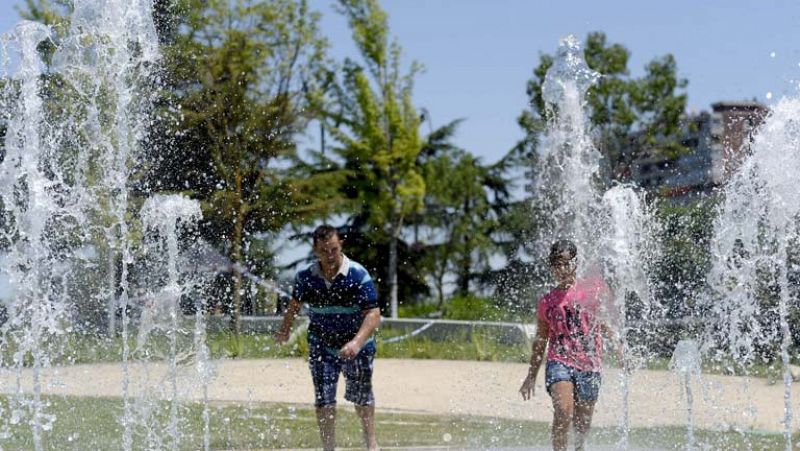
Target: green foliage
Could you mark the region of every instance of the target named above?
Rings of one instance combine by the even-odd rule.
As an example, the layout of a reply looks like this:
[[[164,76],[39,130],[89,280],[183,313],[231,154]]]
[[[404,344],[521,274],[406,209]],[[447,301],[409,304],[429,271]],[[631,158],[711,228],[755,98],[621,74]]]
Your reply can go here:
[[[270,334],[241,333],[237,336],[226,332],[208,334],[207,342],[212,358],[238,358],[243,359],[268,357],[273,358],[296,357],[308,357],[308,345],[304,334],[298,334],[293,341],[284,345],[278,345]],[[235,343],[230,342],[235,339]]]
[[[68,29],[70,24],[68,19],[72,9],[72,4],[70,0],[24,0],[24,6],[16,6],[21,18],[45,24],[51,26],[55,33],[55,40],[64,35]],[[51,63],[53,55],[56,49],[56,43],[52,40],[42,41],[38,46],[38,49],[43,59],[47,64]]]
[[[444,312],[444,318],[448,319],[463,320],[490,321],[499,321],[503,319],[504,313],[490,298],[485,298],[470,294],[452,297],[447,303]]]
[[[135,183],[140,174],[135,173],[143,144],[137,141],[148,125],[153,99],[154,68],[150,63],[142,64],[133,59],[120,62],[116,50],[104,48],[114,37],[102,34],[92,27],[80,27],[79,36],[73,31],[70,39],[81,39],[77,47],[74,42],[63,43],[68,30],[78,28],[69,22],[75,3],[67,0],[28,0],[20,10],[21,17],[49,25],[54,32],[37,46],[46,65],[40,78],[39,96],[42,100],[43,124],[37,130],[53,149],[43,167],[55,190],[69,194],[66,204],[81,204],[74,215],[57,218],[48,225],[48,237],[64,256],[83,248],[92,248],[94,256],[72,263],[71,276],[64,281],[62,288],[81,315],[80,328],[106,329],[113,313],[109,301],[121,288],[116,280],[122,261],[122,243],[128,243],[134,259],[140,257],[142,231],[137,215],[143,199],[135,190],[121,197],[122,181]],[[57,46],[61,49],[62,63],[51,67],[51,59]],[[76,202],[82,191],[90,196],[94,202]],[[86,52],[92,53],[92,64],[87,63]],[[140,47],[130,41],[128,51]]]
[[[429,243],[425,246],[426,266],[431,269],[431,277],[437,290],[440,309],[444,302],[445,275],[455,273],[457,292],[463,296],[470,291],[470,283],[477,273],[483,273],[489,269],[489,257],[499,249],[491,237],[497,229],[500,218],[506,210],[510,182],[506,179],[503,164],[483,165],[479,159],[466,152],[456,149],[447,149],[436,153],[432,152],[424,160],[423,170],[426,186],[425,211],[418,223],[426,230]]]
[[[435,303],[431,303],[419,302],[421,303],[405,304],[401,304],[399,308],[399,318],[424,318],[428,317],[439,316],[440,312]]]
[[[677,205],[667,201],[657,202],[655,211],[657,220],[663,226],[660,238],[664,251],[664,259],[657,267],[659,271],[657,275],[661,297],[681,298],[690,303],[681,307],[683,313],[693,312],[698,306],[691,304],[694,300],[692,294],[702,290],[711,260],[709,244],[713,234],[713,225],[716,213],[716,201],[712,197],[684,205]]]
[[[589,92],[586,100],[590,111],[590,121],[597,136],[595,144],[605,157],[611,177],[625,181],[628,166],[638,152],[652,148],[671,153],[682,152],[680,120],[685,111],[687,96],[683,90],[689,82],[677,76],[677,65],[673,56],[669,54],[652,60],[645,65],[645,74],[639,78],[631,77],[628,69],[629,51],[621,44],[609,44],[603,32],[588,33],[584,46],[584,56],[589,67],[604,75]],[[533,110],[523,112],[519,119],[520,124],[528,136],[516,146],[518,153],[527,158],[534,158],[536,147],[549,119],[542,96],[541,89],[547,71],[553,63],[553,57],[543,53],[526,89]]]
[[[713,224],[715,213],[715,199],[707,198],[689,204],[679,205],[665,200],[655,203],[656,218],[662,226],[660,234],[657,238],[663,251],[661,260],[654,264],[655,296],[664,306],[667,318],[703,317],[704,313],[696,295],[705,291],[706,277],[710,264],[709,244],[713,233]],[[629,339],[633,341],[645,340],[644,345],[653,352],[666,356],[670,355],[678,339],[696,335],[698,324],[669,324],[662,326],[664,330],[657,333],[648,332],[643,334],[632,333]],[[636,309],[631,306],[629,314],[635,321]]]
[[[179,136],[168,155],[158,160],[166,166],[154,168],[155,178],[153,184],[162,189],[187,190],[204,202],[204,210],[218,241],[232,240],[236,226],[241,223],[245,234],[279,230],[291,220],[303,220],[295,210],[300,206],[307,208],[312,192],[301,192],[287,170],[278,166],[293,161],[295,153],[295,139],[309,119],[307,110],[317,92],[308,92],[321,81],[326,43],[319,35],[317,13],[312,12],[304,1],[283,0],[264,3],[191,0],[183,6],[183,31],[164,52],[168,67],[170,120]],[[285,198],[286,202],[274,203],[276,196]],[[158,169],[166,171],[161,178]]]
[[[411,330],[405,327],[389,326],[381,327],[377,335],[378,351],[378,357],[385,358],[437,359],[515,362],[519,363],[528,362],[530,355],[530,343],[525,342],[521,343],[509,342],[504,330],[491,326],[473,325],[469,327],[454,329],[439,329],[434,333],[430,334],[424,332],[415,336],[411,336],[390,343],[389,339],[408,334]]]
[[[500,238],[496,243],[508,261],[504,267],[489,272],[484,275],[484,283],[495,287],[494,296],[502,300],[509,310],[516,314],[524,317],[526,313],[534,311],[536,300],[548,290],[552,282],[552,276],[548,267],[541,258],[541,248],[548,245],[537,240],[546,225],[546,221],[540,219],[545,214],[541,204],[530,199],[524,199],[510,203],[507,212],[499,218],[497,234]]]
[[[403,218],[420,210],[425,189],[424,181],[416,164],[422,145],[418,130],[419,117],[412,103],[413,78],[418,68],[414,67],[406,74],[402,74],[399,67],[400,51],[399,44],[388,44],[388,25],[386,15],[375,0],[341,1],[341,11],[348,18],[355,42],[361,53],[364,67],[351,60],[345,61],[341,88],[336,91],[336,100],[340,110],[331,114],[333,122],[330,130],[341,145],[335,149],[343,162],[343,168],[352,172],[347,185],[341,188],[356,199],[356,205],[370,206],[367,215],[371,223],[380,228],[402,225]]]
[[[63,28],[68,24],[66,19],[68,14],[71,10],[71,2],[68,0],[25,0],[24,5],[16,8],[23,19],[34,21]]]
[[[244,348],[243,341],[240,334],[227,333],[225,334],[222,342],[223,344],[222,349],[227,357],[234,358],[240,357],[244,353]]]
[[[220,249],[231,262],[267,278],[273,274],[271,240],[288,225],[308,223],[331,208],[324,200],[330,197],[325,178],[307,177],[302,167],[295,167],[297,137],[316,113],[316,104],[326,73],[324,69],[326,42],[320,35],[318,26],[319,16],[304,0],[279,0],[267,2],[184,0],[174,8],[179,25],[165,49],[166,79],[161,120],[151,137],[153,144],[152,164],[148,169],[147,189],[159,191],[182,191],[201,201],[204,219],[202,230],[205,239]],[[240,271],[234,267],[231,280],[220,282],[227,287],[219,291],[234,319],[233,330],[238,331],[238,317],[242,308],[242,296],[258,290],[247,290]],[[258,299],[246,299],[252,304]]]
[[[395,42],[389,44],[388,18],[376,0],[341,0],[338,9],[348,20],[356,46],[360,54],[360,63],[348,59],[344,63],[340,76],[332,88],[332,97],[321,103],[325,113],[325,130],[329,130],[335,141],[333,148],[336,158],[329,158],[320,151],[311,157],[322,164],[314,174],[336,180],[335,191],[349,201],[342,204],[342,212],[349,214],[351,223],[359,223],[370,230],[370,235],[388,246],[388,269],[384,284],[388,285],[388,290],[379,290],[384,300],[387,293],[393,306],[397,302],[398,274],[398,241],[404,224],[408,217],[422,210],[425,182],[418,164],[418,156],[422,148],[422,141],[419,135],[419,116],[412,102],[413,80],[419,68],[414,64],[407,73],[400,72],[400,46]]]

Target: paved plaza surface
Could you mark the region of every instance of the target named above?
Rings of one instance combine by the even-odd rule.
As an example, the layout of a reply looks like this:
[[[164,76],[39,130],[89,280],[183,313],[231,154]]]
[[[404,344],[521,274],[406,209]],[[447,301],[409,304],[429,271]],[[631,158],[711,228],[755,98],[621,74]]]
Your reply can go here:
[[[440,446],[430,447],[385,447],[381,446],[381,451],[422,451],[445,450],[474,451],[486,451],[486,448],[465,448],[461,447],[455,448],[448,448]],[[491,448],[491,451],[552,451],[552,447],[503,447],[501,448]],[[587,451],[619,451],[617,447],[603,446],[587,445]],[[363,448],[336,448],[340,451],[363,451]],[[319,451],[319,448],[308,448],[306,449],[293,449],[290,451]],[[648,447],[646,451],[667,451]],[[639,451],[639,448],[627,448],[627,451]],[[260,450],[249,450],[252,451],[262,451]]]
[[[544,389],[541,370],[533,401],[523,401],[517,391],[527,368],[527,364],[462,361],[386,359],[376,359],[374,385],[378,409],[410,413],[445,415],[463,415],[548,422],[552,419],[552,406]],[[693,403],[692,416],[695,427],[713,429],[740,429],[780,432],[784,427],[784,384],[768,384],[767,379],[704,375],[691,381]],[[607,368],[593,424],[597,426],[618,426],[624,415],[623,386],[625,382],[630,387],[628,398],[630,424],[634,427],[686,425],[688,417],[686,393],[677,376],[667,371],[638,371],[625,381],[615,368]],[[214,376],[208,386],[209,399],[219,402],[312,404],[313,392],[306,361],[302,359],[260,359],[256,360],[220,360],[212,362]],[[46,370],[43,376],[43,392],[62,395],[122,397],[123,367],[119,364],[94,364],[61,367]],[[167,386],[168,366],[162,363],[144,366],[132,365],[129,370],[132,395],[144,387]],[[200,400],[204,394],[192,364],[179,368],[178,385],[181,399]],[[0,376],[0,391],[13,391],[15,375],[5,370]],[[30,387],[32,373],[28,369],[23,375],[23,385]],[[792,400],[794,411],[800,411],[800,396],[795,395]],[[344,405],[348,404],[342,398],[345,388],[340,380],[339,398]],[[794,414],[793,430],[797,430],[800,415]],[[164,396],[168,398],[170,391],[164,390]]]

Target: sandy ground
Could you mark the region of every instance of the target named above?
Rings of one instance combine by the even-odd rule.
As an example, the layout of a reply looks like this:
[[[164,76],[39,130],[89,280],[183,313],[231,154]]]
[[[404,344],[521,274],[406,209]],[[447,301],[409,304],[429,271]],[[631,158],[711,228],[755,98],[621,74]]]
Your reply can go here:
[[[527,368],[526,364],[460,361],[377,359],[374,384],[378,408],[414,413],[469,415],[548,422],[553,417],[550,401],[544,390],[541,371],[533,401],[523,401],[517,391]],[[717,429],[738,428],[775,431],[784,431],[784,388],[783,384],[769,385],[765,380],[723,376],[703,376],[692,381],[692,419],[696,427]],[[271,402],[311,404],[313,391],[306,363],[303,359],[212,361],[214,375],[208,386],[208,399],[243,403]],[[632,426],[686,425],[689,417],[687,396],[676,375],[663,371],[638,371],[629,380],[629,419]],[[83,396],[122,397],[123,369],[119,363],[62,367],[48,370],[40,379],[43,393]],[[605,370],[600,400],[597,404],[594,425],[618,426],[624,417],[622,380],[615,368]],[[168,366],[162,364],[132,367],[129,372],[130,389],[133,394],[146,390],[169,399],[174,389]],[[182,399],[203,399],[202,385],[193,366],[180,367],[176,386]],[[13,391],[15,374],[6,372],[0,375],[0,391]],[[33,374],[28,370],[22,375],[25,391],[31,390]],[[800,410],[796,395],[793,410]],[[343,395],[343,384],[340,380],[339,397]],[[794,420],[793,431],[798,428]]]

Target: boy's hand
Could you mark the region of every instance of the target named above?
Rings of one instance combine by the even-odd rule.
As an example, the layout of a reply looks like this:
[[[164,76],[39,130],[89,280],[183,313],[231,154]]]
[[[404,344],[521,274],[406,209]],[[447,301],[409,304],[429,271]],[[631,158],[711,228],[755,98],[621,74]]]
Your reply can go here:
[[[358,341],[354,339],[345,344],[340,350],[338,354],[341,358],[347,359],[351,359],[355,357],[360,352],[362,345]]]
[[[290,331],[286,330],[279,330],[275,333],[274,337],[276,341],[279,345],[281,345],[285,344],[288,340],[290,335]]]

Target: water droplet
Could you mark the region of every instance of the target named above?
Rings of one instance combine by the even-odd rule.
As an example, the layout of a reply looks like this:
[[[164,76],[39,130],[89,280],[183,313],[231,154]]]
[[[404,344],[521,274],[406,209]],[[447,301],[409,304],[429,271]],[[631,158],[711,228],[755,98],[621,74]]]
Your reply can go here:
[[[451,434],[447,433],[444,433],[442,437],[443,441],[447,443],[449,443],[452,439],[452,438]]]
[[[773,95],[772,92],[767,92],[765,96],[767,100],[768,99],[771,99]]]
[[[772,51],[770,54],[771,59],[772,58],[775,58],[776,56],[776,52]]]

